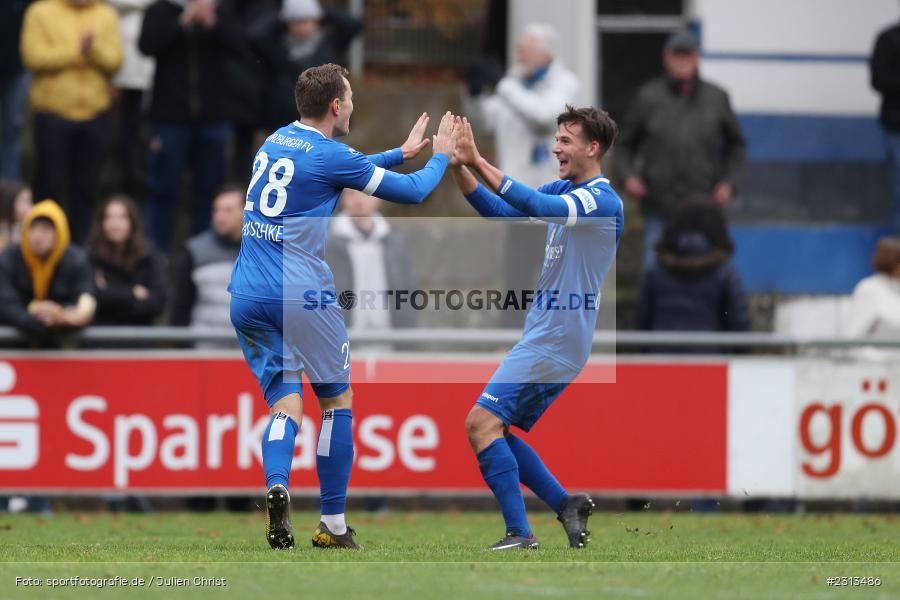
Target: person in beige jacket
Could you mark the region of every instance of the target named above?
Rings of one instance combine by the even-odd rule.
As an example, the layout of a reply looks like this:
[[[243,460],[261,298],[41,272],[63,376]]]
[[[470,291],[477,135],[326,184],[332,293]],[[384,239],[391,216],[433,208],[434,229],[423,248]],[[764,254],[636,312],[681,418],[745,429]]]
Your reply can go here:
[[[34,188],[36,199],[53,198],[64,208],[71,222],[73,242],[84,242],[90,224],[100,176],[106,153],[108,112],[111,102],[111,78],[121,65],[122,53],[116,11],[105,3],[97,0],[39,0],[31,5],[26,12],[21,39],[21,52],[24,64],[32,73],[30,100],[35,119],[36,174]]]

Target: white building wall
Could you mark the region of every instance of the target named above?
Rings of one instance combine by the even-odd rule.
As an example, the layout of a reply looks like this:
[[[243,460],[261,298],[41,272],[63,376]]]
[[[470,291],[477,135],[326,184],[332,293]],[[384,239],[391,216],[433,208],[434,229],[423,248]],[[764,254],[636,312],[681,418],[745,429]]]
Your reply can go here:
[[[716,52],[756,52],[833,55],[869,55],[875,33],[889,24],[900,20],[900,4],[895,0],[755,0],[751,2],[737,2],[733,0],[693,0],[695,16],[703,20],[705,50]]]
[[[868,60],[877,32],[900,20],[900,4],[895,0],[757,0],[753,2],[735,2],[731,0],[693,0],[693,18],[700,22],[704,57],[702,68],[704,76],[728,89],[737,111],[747,113],[787,113],[821,115],[871,116],[877,113],[879,97],[870,87]]]

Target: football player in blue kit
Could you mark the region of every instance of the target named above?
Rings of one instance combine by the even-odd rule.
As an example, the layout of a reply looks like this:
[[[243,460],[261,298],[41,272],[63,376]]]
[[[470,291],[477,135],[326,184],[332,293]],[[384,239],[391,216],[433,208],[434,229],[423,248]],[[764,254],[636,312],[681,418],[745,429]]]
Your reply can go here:
[[[294,89],[300,119],[272,133],[256,154],[245,206],[242,243],[229,288],[231,295],[231,317],[246,361],[259,382],[272,416],[262,438],[262,453],[267,489],[266,539],[273,549],[292,548],[295,540],[290,517],[289,473],[302,416],[301,371],[306,373],[323,413],[316,451],[316,467],[320,485],[321,520],[312,537],[313,546],[358,549],[354,530],[346,525],[344,514],[347,488],[354,455],[352,428],[349,342],[341,310],[335,299],[333,276],[324,258],[328,220],[343,189],[352,188],[397,203],[418,204],[437,186],[446,169],[455,144],[453,115],[445,114],[431,143],[433,155],[422,170],[403,175],[388,170],[419,153],[430,141],[423,137],[429,118],[423,113],[402,147],[367,157],[335,139],[348,134],[354,96],[344,67],[328,64],[304,70]]]
[[[457,146],[450,168],[457,185],[480,216],[548,222],[544,262],[531,305],[528,310],[523,335],[502,362],[466,418],[467,433],[484,479],[499,502],[507,532],[491,549],[538,548],[538,542],[529,525],[520,484],[527,486],[556,513],[566,532],[571,548],[581,548],[590,540],[586,524],[594,503],[587,494],[568,494],[531,447],[521,438],[508,430],[513,425],[527,432],[584,367],[590,354],[601,286],[614,260],[624,222],[623,203],[601,172],[601,158],[613,144],[618,128],[606,112],[593,108],[567,108],[557,119],[558,127],[553,151],[559,162],[559,179],[535,190],[514,180],[480,157],[468,120],[457,120]],[[472,167],[487,185],[480,184],[468,167]]]

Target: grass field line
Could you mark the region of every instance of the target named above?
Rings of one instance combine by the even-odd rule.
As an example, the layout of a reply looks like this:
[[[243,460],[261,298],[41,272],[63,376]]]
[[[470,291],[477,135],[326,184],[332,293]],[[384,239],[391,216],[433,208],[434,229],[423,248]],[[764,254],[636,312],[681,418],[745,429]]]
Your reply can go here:
[[[670,561],[646,560],[635,561],[631,560],[611,561],[587,560],[552,560],[540,564],[556,566],[630,565],[635,566],[654,564],[665,565],[817,565],[825,566],[844,565],[900,565],[900,561],[873,560],[869,561],[858,560],[854,561],[841,560],[821,561],[761,560],[692,560]],[[146,564],[161,565],[174,564],[245,565],[249,562],[255,565],[283,565],[287,564],[308,565],[332,565],[336,562],[332,560],[303,560],[293,563],[282,561],[252,560],[248,561],[178,560],[155,560],[133,561],[124,560],[80,561],[63,560],[57,561],[20,561],[0,560],[0,565],[117,565]],[[481,563],[474,557],[470,559],[450,560],[372,560],[357,561],[361,564],[374,565],[440,565]],[[518,565],[529,564],[522,561],[490,560],[489,565]],[[290,556],[290,551],[280,551]],[[541,551],[529,551],[537,554]]]

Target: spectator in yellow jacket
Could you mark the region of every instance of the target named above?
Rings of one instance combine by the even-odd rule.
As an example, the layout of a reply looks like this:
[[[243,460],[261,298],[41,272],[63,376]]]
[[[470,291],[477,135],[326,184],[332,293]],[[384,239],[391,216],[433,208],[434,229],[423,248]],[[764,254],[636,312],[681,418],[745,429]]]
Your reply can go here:
[[[122,49],[119,36],[117,15],[114,9],[99,0],[37,0],[26,11],[21,40],[21,51],[24,64],[32,72],[31,103],[35,116],[36,175],[34,189],[37,198],[53,198],[65,208],[71,221],[73,240],[83,242],[89,229],[107,146],[108,113],[111,102],[110,79],[122,63]]]

